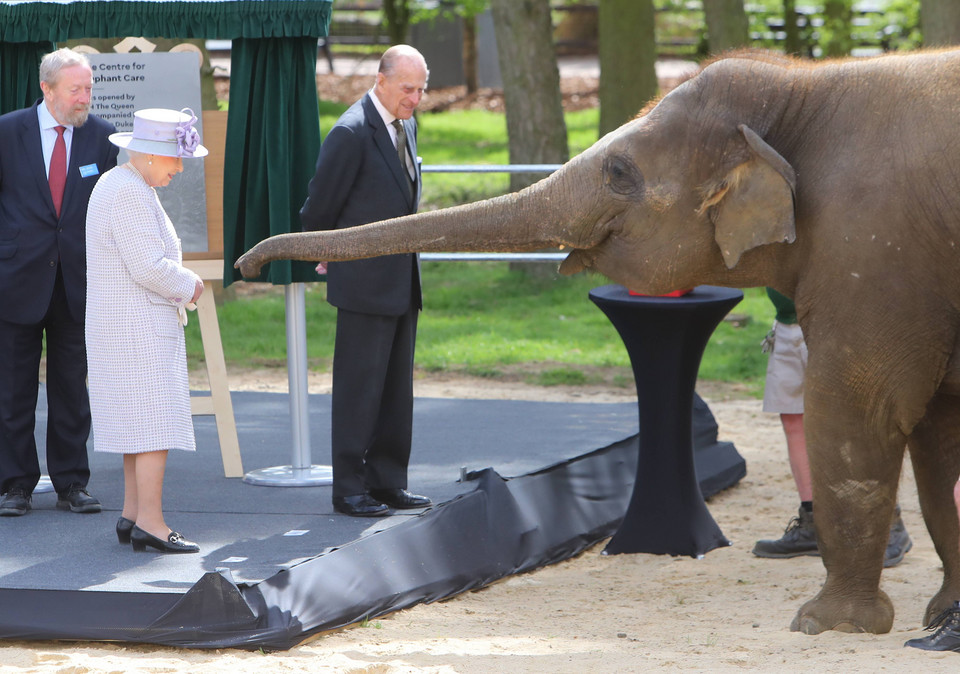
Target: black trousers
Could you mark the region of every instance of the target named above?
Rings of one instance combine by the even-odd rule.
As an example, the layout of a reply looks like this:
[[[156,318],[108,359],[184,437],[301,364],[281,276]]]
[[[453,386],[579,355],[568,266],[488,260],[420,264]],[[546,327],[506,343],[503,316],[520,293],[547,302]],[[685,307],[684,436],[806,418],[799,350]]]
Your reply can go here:
[[[413,403],[413,369],[418,310],[412,303],[410,309],[401,316],[370,315],[338,309],[333,370],[332,411],[332,447],[333,497],[363,494],[371,488],[407,488],[407,470],[411,448]]]
[[[71,316],[64,291],[62,275],[58,271],[54,292],[46,314],[39,324],[21,325],[0,320],[0,409],[0,493],[6,493],[12,486],[21,486],[31,494],[41,475],[35,436],[36,414],[39,386],[39,370],[44,338],[46,342],[46,375],[48,415],[46,437],[46,469],[58,494],[76,482],[86,487],[90,474],[86,447],[91,425],[89,401],[86,385],[87,371],[83,320],[77,321]]]

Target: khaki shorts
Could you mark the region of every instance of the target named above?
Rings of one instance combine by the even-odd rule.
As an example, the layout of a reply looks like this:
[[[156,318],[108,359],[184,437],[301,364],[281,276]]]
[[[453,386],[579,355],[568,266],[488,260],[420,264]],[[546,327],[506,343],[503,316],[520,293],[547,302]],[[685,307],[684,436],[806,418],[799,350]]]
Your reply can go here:
[[[786,324],[775,322],[773,330],[773,346],[767,366],[763,406],[765,412],[785,414],[800,414],[804,412],[803,400],[804,378],[807,362],[808,354],[800,326],[796,324]]]

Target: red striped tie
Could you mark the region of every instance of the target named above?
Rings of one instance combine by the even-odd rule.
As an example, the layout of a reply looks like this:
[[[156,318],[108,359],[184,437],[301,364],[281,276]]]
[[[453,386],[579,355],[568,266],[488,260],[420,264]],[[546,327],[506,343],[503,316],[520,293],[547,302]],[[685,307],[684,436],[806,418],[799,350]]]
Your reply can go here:
[[[58,217],[60,216],[62,202],[66,179],[66,149],[63,134],[66,129],[63,125],[55,127],[58,134],[51,157],[48,181],[54,206]]]

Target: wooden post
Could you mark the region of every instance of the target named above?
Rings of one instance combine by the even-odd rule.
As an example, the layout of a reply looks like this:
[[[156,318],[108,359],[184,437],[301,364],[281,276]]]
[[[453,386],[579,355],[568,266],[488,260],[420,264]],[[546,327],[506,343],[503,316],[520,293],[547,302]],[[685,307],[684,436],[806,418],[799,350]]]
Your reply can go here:
[[[243,471],[235,420],[227,377],[222,343],[216,311],[216,305],[212,289],[207,289],[198,300],[196,313],[199,321],[211,396],[192,396],[191,401],[192,415],[215,415],[225,477],[243,477]],[[205,281],[222,281],[223,260],[185,260],[184,265],[194,271]]]

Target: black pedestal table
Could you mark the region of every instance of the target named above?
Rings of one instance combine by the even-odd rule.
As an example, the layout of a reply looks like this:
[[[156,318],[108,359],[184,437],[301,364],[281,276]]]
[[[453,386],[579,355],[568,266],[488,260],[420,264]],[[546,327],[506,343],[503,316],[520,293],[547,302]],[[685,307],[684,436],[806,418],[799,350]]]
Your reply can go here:
[[[713,331],[724,317],[743,297],[743,291],[713,286],[699,286],[686,295],[678,297],[633,296],[621,285],[607,285],[590,290],[589,297],[607,316],[620,334],[630,357],[638,395],[639,429],[639,455],[634,489],[623,522],[604,550],[605,554],[644,552],[698,557],[715,548],[730,545],[707,509],[696,477],[691,431],[693,395],[703,351]]]

